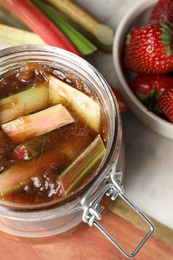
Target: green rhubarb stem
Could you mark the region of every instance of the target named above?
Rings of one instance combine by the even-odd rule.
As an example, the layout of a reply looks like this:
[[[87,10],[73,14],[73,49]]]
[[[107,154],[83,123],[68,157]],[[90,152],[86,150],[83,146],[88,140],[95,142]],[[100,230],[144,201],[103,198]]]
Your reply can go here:
[[[58,144],[54,144],[52,148],[45,152],[40,156],[33,160],[25,161],[18,162],[10,168],[6,170],[0,174],[0,196],[4,196],[9,195],[23,188],[24,186],[32,181],[32,177],[38,177],[44,174],[44,172],[51,168],[53,166],[57,168],[61,167],[66,164],[72,161],[77,157],[81,150],[85,149],[89,141],[87,136],[77,137],[73,137],[72,142],[66,142],[65,145],[62,139]]]
[[[0,123],[2,124],[15,119],[21,116],[29,114],[29,113],[37,111],[45,108],[48,107],[48,87],[47,83],[41,83],[39,85],[17,93],[10,96],[4,98],[0,100],[0,111],[1,109],[0,118]],[[1,30],[0,33],[1,35]]]
[[[15,28],[7,25],[0,24],[0,39],[4,40],[3,41],[13,45],[28,44],[41,44],[45,45],[45,42],[36,34],[32,32],[27,31],[22,29]]]
[[[78,51],[68,38],[64,35],[60,29],[55,26],[45,14],[30,1],[28,0],[4,0],[5,4],[33,31],[36,33],[43,39],[45,43],[49,45],[58,47],[72,52],[78,55],[80,55],[79,51]]]
[[[64,195],[69,193],[83,180],[86,175],[90,173],[90,172],[102,159],[105,153],[105,147],[99,134],[90,145],[67,167],[62,173],[59,177],[59,178]]]
[[[18,118],[12,121],[6,123],[1,126],[3,130],[14,142],[18,143],[23,142],[31,138],[44,134],[61,127],[70,123],[75,122],[73,118],[70,114],[65,108],[65,107],[60,104],[48,108],[38,112]]]
[[[43,11],[46,16],[57,26],[61,29],[61,30],[71,41],[74,45],[80,52],[83,55],[87,55],[92,53],[97,50],[97,47],[92,43],[76,29],[63,19],[59,16],[53,11],[45,4],[42,1],[38,0],[32,0],[32,1],[39,9]]]
[[[32,160],[27,162],[20,162],[13,166],[9,169],[0,174],[0,196],[3,196],[11,194],[20,189],[25,185],[30,182],[31,182],[32,178],[33,177],[37,176],[38,177],[44,173],[48,168],[51,165],[56,165],[57,167],[62,165],[64,160],[64,156],[59,150],[59,148],[56,148],[49,151],[42,156],[36,159],[34,164]]]
[[[103,44],[106,45],[112,45],[113,41],[113,36],[114,34],[112,29],[108,26],[102,23],[85,9],[73,1],[69,0],[64,1],[64,0],[49,0],[47,1],[66,15],[73,21],[77,24],[82,28],[91,34],[99,41]]]

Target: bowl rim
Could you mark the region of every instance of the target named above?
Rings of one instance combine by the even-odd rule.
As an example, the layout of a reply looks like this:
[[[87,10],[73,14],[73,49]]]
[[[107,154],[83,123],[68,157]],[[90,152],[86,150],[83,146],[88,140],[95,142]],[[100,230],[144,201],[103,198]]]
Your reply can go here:
[[[140,13],[144,12],[148,9],[152,7],[157,1],[158,0],[143,0],[141,3],[141,1],[136,4],[124,15],[119,24],[116,30],[114,38],[113,47],[113,60],[116,73],[121,85],[121,89],[119,89],[122,94],[124,97],[130,108],[140,119],[144,124],[150,125],[149,127],[153,130],[167,137],[172,138],[173,138],[173,124],[163,119],[156,115],[152,112],[147,110],[147,109],[137,98],[130,89],[130,88],[125,78],[123,73],[120,53],[121,55],[121,49],[125,35],[128,30],[127,28],[130,28],[130,24],[133,22],[134,18],[140,15]],[[163,127],[165,131],[169,131],[171,133],[163,133]],[[147,119],[148,123],[148,124],[146,122]],[[160,131],[161,129],[162,127],[162,131]],[[138,109],[138,111],[135,110]],[[155,126],[153,124],[154,122]],[[158,129],[155,128],[158,127]]]

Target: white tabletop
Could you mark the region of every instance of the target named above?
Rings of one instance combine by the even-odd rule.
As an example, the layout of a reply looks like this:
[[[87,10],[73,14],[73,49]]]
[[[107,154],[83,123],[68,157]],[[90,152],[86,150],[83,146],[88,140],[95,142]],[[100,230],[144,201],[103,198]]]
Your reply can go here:
[[[123,128],[126,150],[125,148],[126,153],[124,186],[127,196],[142,210],[147,214],[164,224],[173,229],[173,201],[172,203],[173,195],[173,141],[154,133],[146,127],[128,110],[128,111],[122,114]],[[110,25],[115,30],[122,16],[132,5],[136,3],[136,0],[101,0],[97,1],[89,0],[87,1],[83,0],[79,0],[79,2],[88,8],[104,22]],[[117,88],[120,88],[114,68],[112,54],[105,54],[101,52],[97,52],[88,59],[103,75],[108,81]],[[2,48],[7,46],[1,42],[0,47]]]
[[[173,140],[168,139],[153,132],[145,126],[134,116],[130,110],[122,114],[123,128],[126,150],[125,171],[124,186],[127,196],[142,210],[147,214],[162,223],[173,229]],[[80,0],[80,2],[98,16],[103,21],[110,25],[115,30],[124,13],[136,3],[136,0],[100,0],[98,6],[98,1],[87,0],[89,1]],[[95,66],[111,84],[117,88],[117,89],[121,87],[117,79],[114,68],[112,55],[97,53],[88,60]]]

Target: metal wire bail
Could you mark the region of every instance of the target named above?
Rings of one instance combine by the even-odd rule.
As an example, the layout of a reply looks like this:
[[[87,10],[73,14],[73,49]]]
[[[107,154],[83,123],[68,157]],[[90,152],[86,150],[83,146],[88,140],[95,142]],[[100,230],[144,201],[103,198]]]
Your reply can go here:
[[[81,203],[84,209],[83,216],[82,220],[90,226],[96,226],[102,233],[102,234],[106,236],[109,241],[123,253],[126,257],[131,258],[135,257],[136,255],[149,238],[152,234],[154,231],[154,227],[150,220],[124,195],[124,191],[123,187],[119,185],[119,177],[121,173],[113,171],[110,173],[111,183],[108,183],[101,188],[96,194],[93,200],[87,205],[86,201],[86,197]],[[104,208],[105,207],[99,204],[99,203],[104,194],[105,194],[111,198],[111,200],[116,200],[118,196],[119,197],[135,211],[143,220],[143,221],[147,223],[149,227],[149,231],[137,246],[133,252],[131,253],[127,252],[106,230],[103,226],[98,223],[98,222],[102,217],[101,212],[102,212]]]

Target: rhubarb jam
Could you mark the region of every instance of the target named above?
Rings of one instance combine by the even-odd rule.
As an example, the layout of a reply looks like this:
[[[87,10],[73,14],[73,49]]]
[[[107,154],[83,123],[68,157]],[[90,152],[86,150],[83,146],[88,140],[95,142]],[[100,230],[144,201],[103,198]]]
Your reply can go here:
[[[33,204],[45,203],[54,200],[58,200],[73,193],[78,189],[84,186],[87,181],[92,178],[105,153],[107,136],[107,126],[99,99],[89,86],[73,75],[51,68],[31,62],[26,64],[22,67],[6,74],[1,77],[0,82],[0,119],[1,125],[0,140],[0,199],[9,201],[14,203]]]

